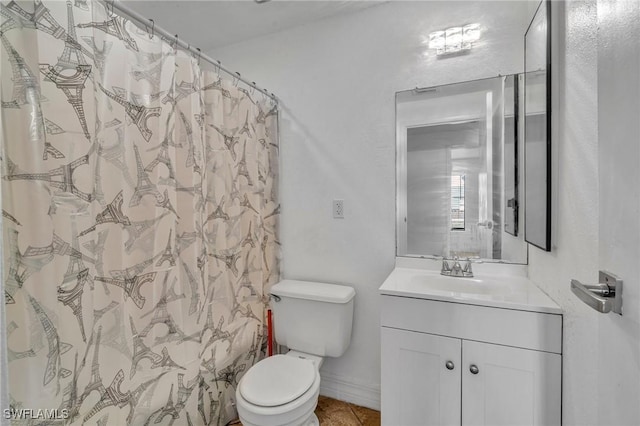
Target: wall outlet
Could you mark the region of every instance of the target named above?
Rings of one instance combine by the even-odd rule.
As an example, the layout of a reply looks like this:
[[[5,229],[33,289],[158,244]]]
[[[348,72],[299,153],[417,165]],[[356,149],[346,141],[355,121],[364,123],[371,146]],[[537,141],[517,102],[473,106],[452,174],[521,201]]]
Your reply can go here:
[[[333,202],[333,217],[336,218],[344,218],[344,200],[340,199],[334,199]]]

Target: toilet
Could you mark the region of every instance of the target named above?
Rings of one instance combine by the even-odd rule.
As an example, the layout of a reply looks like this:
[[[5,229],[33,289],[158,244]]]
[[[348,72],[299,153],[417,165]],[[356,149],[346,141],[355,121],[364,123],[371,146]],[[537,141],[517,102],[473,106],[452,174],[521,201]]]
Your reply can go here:
[[[319,422],[314,413],[318,400],[320,385],[319,370],[325,357],[339,357],[344,354],[350,342],[351,336],[355,290],[349,286],[294,280],[283,280],[271,287],[271,308],[273,313],[275,337],[276,342],[287,347],[290,351],[284,355],[275,355],[262,360],[249,369],[240,381],[236,390],[236,403],[240,420],[244,426],[318,426]]]

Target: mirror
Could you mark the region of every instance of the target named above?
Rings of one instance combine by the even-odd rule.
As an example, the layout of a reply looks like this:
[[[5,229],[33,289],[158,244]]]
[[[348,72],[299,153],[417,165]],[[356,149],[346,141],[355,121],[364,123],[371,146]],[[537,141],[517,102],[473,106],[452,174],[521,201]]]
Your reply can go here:
[[[458,256],[514,263],[527,263],[527,249],[523,239],[517,236],[516,228],[518,207],[517,194],[517,118],[515,98],[518,89],[515,76],[506,76],[396,93],[397,179],[397,255],[420,257]],[[504,232],[508,222],[511,233]],[[510,199],[515,208],[508,207]],[[514,157],[505,161],[506,155]]]
[[[517,78],[507,78],[505,82],[505,100],[513,99],[513,103],[508,101],[504,104],[504,157],[505,187],[504,189],[506,201],[504,205],[505,210],[504,221],[504,231],[515,237],[518,237],[519,216],[520,218],[519,210],[522,203],[519,202],[519,172],[520,168],[519,159],[522,150],[518,150],[518,133],[520,128],[519,123],[519,98],[520,86],[522,83],[522,75],[518,75]]]
[[[525,241],[548,252],[551,248],[551,113],[550,108],[551,104],[550,57],[550,43],[549,30],[550,24],[549,1],[542,1],[537,10],[525,35],[524,109],[525,183]]]

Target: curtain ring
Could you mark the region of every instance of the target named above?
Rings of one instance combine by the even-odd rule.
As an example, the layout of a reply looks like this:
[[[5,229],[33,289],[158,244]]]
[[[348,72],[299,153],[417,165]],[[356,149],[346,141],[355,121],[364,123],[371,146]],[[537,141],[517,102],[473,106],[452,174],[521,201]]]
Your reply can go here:
[[[174,45],[174,50],[177,50],[178,48],[178,34],[175,34]]]
[[[197,64],[200,66],[201,60],[201,50],[200,48],[196,48],[196,49],[198,52],[197,58],[198,60]]]
[[[239,82],[241,77],[241,74],[239,72],[235,72],[235,73],[237,76],[236,78],[234,75],[234,86],[237,87],[238,87]]]
[[[215,64],[215,66],[217,70],[217,74],[220,74],[221,66],[221,61],[219,60],[217,60],[217,64]]]
[[[154,38],[155,32],[154,34],[155,28],[155,23],[153,19],[149,19],[152,25],[151,29],[151,33],[149,34],[149,38],[152,39]]]
[[[252,86],[250,88],[250,95],[253,96],[255,92],[256,83],[254,82],[252,82]]]

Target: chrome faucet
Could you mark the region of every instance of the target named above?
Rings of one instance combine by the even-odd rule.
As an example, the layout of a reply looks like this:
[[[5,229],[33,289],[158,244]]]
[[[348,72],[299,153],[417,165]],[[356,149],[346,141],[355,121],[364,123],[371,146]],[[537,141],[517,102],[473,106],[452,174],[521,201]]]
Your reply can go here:
[[[471,260],[468,258],[461,264],[458,257],[454,255],[453,259],[443,258],[443,261],[441,271],[441,275],[447,276],[462,277],[473,277],[472,264]],[[451,261],[454,264],[450,264]]]

